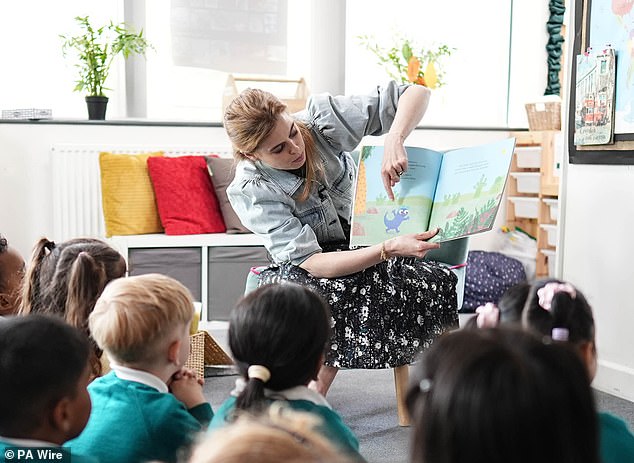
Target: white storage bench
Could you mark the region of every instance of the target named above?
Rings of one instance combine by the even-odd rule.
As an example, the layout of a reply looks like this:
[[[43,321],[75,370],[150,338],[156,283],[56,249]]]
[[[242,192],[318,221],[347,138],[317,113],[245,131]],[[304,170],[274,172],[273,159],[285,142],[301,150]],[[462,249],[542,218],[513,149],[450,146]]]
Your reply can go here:
[[[261,239],[255,234],[235,234],[216,233],[196,235],[174,235],[157,234],[114,236],[107,240],[126,258],[129,275],[160,273],[174,277],[188,287],[194,298],[202,303],[201,321],[227,320],[231,309],[235,303],[243,294],[249,269],[254,266],[268,265],[269,261]]]
[[[233,156],[228,146],[109,145],[57,144],[52,146],[50,152],[53,180],[53,239],[59,242],[81,236],[105,239],[125,257],[130,275],[161,273],[169,275],[181,281],[191,292],[195,300],[202,302],[202,321],[226,320],[233,305],[244,292],[246,279],[250,267],[268,265],[268,256],[260,238],[253,234],[230,234],[220,233],[193,235],[173,235],[159,234],[117,235],[107,238],[103,210],[99,158],[100,152],[133,155],[161,151],[167,157],[202,155],[217,155],[227,158]]]

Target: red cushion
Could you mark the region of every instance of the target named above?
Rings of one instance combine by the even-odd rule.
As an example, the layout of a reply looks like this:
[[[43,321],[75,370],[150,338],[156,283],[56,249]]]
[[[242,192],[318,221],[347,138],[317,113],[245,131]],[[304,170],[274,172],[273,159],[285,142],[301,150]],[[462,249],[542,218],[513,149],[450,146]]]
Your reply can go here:
[[[154,157],[148,158],[148,169],[155,193],[159,215],[163,226],[167,235],[181,235],[225,232],[226,228],[215,192],[207,170],[205,156],[182,156],[180,157]]]

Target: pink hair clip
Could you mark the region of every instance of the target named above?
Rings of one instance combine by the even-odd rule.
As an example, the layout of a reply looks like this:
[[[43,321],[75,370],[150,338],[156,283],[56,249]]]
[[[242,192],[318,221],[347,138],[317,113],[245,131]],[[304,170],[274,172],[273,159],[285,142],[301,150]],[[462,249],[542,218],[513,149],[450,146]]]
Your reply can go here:
[[[499,322],[499,310],[495,304],[489,302],[483,306],[479,306],[476,310],[477,315],[476,322],[478,328],[492,328],[497,326]]]
[[[576,296],[576,291],[572,285],[568,283],[562,283],[552,282],[548,283],[537,291],[538,301],[540,307],[547,311],[551,311],[552,300],[555,294],[559,292],[564,292],[568,293],[573,300]]]
[[[552,329],[551,334],[551,339],[554,341],[560,341],[564,342],[569,340],[569,329],[560,327],[556,327]]]

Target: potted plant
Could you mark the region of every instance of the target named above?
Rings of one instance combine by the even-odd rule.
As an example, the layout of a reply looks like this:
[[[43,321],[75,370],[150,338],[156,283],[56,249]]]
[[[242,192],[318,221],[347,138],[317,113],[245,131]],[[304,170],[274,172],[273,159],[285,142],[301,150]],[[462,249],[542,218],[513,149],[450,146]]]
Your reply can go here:
[[[104,90],[111,90],[104,86],[112,64],[115,57],[121,53],[126,60],[131,54],[145,55],[147,48],[151,46],[143,36],[143,31],[136,33],[122,24],[111,23],[95,29],[90,23],[88,16],[83,17],[79,16],[75,18],[81,29],[81,34],[74,36],[59,36],[64,40],[62,48],[65,57],[72,50],[79,62],[76,66],[80,72],[74,91],[87,91],[86,101],[90,120],[104,120],[108,99],[104,94]]]
[[[435,49],[415,48],[410,38],[397,38],[395,44],[388,48],[380,47],[371,36],[358,36],[359,41],[363,45],[378,58],[380,65],[385,68],[390,77],[402,83],[413,83],[429,87],[433,89],[444,85],[444,72],[442,68],[443,57],[450,56],[454,50],[443,43]]]

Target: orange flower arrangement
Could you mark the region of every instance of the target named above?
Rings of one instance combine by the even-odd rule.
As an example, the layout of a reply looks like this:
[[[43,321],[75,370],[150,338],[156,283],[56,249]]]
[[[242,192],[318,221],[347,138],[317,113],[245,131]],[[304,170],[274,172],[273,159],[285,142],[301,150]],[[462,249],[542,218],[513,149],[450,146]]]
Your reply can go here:
[[[444,85],[444,74],[441,68],[441,63],[444,57],[449,56],[455,50],[443,44],[432,50],[421,49],[415,53],[410,39],[402,39],[402,45],[389,48],[380,47],[370,36],[360,36],[359,39],[364,46],[378,58],[380,65],[384,67],[392,78],[403,83],[413,83],[431,88],[436,88]],[[421,67],[426,64],[425,70]]]
[[[409,81],[420,85],[427,86],[425,80],[424,75],[420,75],[420,70],[421,64],[419,59],[415,56],[411,56],[408,61],[407,73],[407,77]]]

